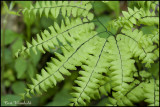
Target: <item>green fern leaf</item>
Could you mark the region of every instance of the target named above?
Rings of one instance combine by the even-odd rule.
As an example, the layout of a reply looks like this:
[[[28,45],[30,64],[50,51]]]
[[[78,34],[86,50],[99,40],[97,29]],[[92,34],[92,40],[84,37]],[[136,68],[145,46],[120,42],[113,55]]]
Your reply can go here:
[[[122,36],[124,37],[124,41],[128,44],[129,48],[132,53],[134,57],[139,57],[140,60],[142,60],[142,63],[146,63],[146,67],[151,67],[150,64],[155,62],[153,61],[155,60],[159,57],[156,54],[152,53],[153,50],[157,48],[157,46],[155,45],[153,45],[153,43],[150,37],[146,35],[142,35],[144,34],[142,32],[138,32],[138,30],[137,29],[132,32],[133,31],[129,30],[122,29],[122,31],[123,35],[120,34],[119,36],[122,40]],[[136,35],[137,35],[139,36],[135,38]]]
[[[43,1],[40,3],[41,2],[36,2],[36,3],[33,7],[31,4],[30,8],[25,8],[22,12],[25,16],[29,16],[30,19],[30,15],[34,15],[36,17],[38,13],[40,16],[41,17],[43,13],[44,13],[47,18],[51,13],[52,17],[57,18],[61,10],[63,16],[66,17],[66,13],[68,17],[72,15],[73,15],[73,17],[81,16],[82,15],[83,17],[87,17],[89,13],[90,14],[92,13],[89,12],[92,7],[92,6],[88,1],[84,2],[83,3],[82,5],[81,2],[77,1],[79,2],[73,1],[56,1],[58,2],[54,1]],[[92,20],[93,18],[93,14],[92,17],[90,15],[89,18],[88,19]],[[81,14],[82,13],[84,14]]]
[[[145,93],[144,92],[145,102],[149,103],[149,106],[159,106],[159,80],[153,80],[153,79],[149,82],[151,83],[146,83],[144,86],[144,91]]]
[[[79,72],[82,76],[83,77],[78,77],[76,81],[74,82],[77,83],[79,87],[72,87],[78,92],[72,93],[72,94],[74,98],[70,100],[73,102],[71,105],[86,105],[86,102],[84,100],[88,101],[88,102],[90,101],[89,96],[90,98],[93,92],[94,94],[94,90],[99,88],[100,87],[99,83],[102,78],[103,80],[102,75],[102,73],[106,72],[105,68],[105,64],[102,62],[106,61],[104,59],[105,55],[104,51],[103,51],[106,44],[107,40],[103,39],[95,40],[93,38],[93,42],[94,41],[100,42],[98,43],[94,42],[92,46],[96,45],[97,49],[93,49],[96,51],[92,54],[95,56],[90,56],[90,58],[84,63],[88,65],[89,66],[83,66],[81,67],[85,70]],[[96,57],[97,58],[92,58],[92,57]],[[99,48],[100,47],[102,48]]]
[[[35,53],[35,54],[37,53],[37,49],[41,51],[43,53],[45,53],[45,49],[46,50],[50,52],[50,48],[51,49],[55,48],[55,46],[59,46],[57,39],[64,45],[66,45],[68,40],[69,43],[71,43],[75,41],[75,39],[80,39],[81,35],[85,32],[90,32],[90,30],[94,29],[94,24],[89,22],[84,22],[79,18],[78,18],[75,20],[71,20],[71,21],[66,17],[65,21],[66,25],[65,27],[64,22],[63,20],[60,27],[55,21],[54,26],[50,26],[49,28],[51,32],[50,34],[47,30],[44,30],[44,32],[41,32],[41,38],[39,34],[37,34],[37,41],[34,39],[32,39],[32,43],[31,45],[28,41],[27,43],[27,47],[25,47],[23,46],[21,50],[19,49],[17,53],[14,55],[19,56],[21,53],[22,55],[29,54],[32,49]],[[85,28],[91,28],[89,29],[83,29]]]

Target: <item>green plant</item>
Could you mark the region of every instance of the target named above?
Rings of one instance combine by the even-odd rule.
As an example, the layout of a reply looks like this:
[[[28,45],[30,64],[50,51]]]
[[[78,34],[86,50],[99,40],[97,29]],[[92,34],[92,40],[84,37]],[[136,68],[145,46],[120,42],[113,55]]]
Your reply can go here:
[[[37,20],[35,19],[39,14],[40,18],[43,14],[47,17],[57,18],[62,14],[61,24],[54,22],[53,26],[49,26],[49,30],[44,30],[41,35],[37,34],[37,42],[34,38],[31,43],[27,42],[26,47],[24,45],[16,54],[16,56],[22,55],[26,58],[32,50],[36,54],[38,50],[44,53],[47,51],[49,52],[57,46],[62,50],[59,52],[54,52],[55,57],[51,57],[51,61],[47,63],[46,67],[42,69],[41,74],[36,74],[36,79],[32,78],[32,84],[28,84],[28,88],[25,93],[22,94],[23,98],[32,96],[29,94],[35,94],[35,90],[39,94],[51,87],[56,86],[57,82],[64,80],[66,76],[70,76],[72,74],[68,71],[77,70],[78,65],[80,67],[79,76],[75,81],[77,85],[72,87],[75,91],[71,93],[73,97],[70,101],[72,106],[86,105],[93,99],[101,98],[102,95],[107,95],[107,100],[106,105],[131,106],[144,101],[151,106],[159,106],[159,77],[158,72],[155,72],[151,65],[159,59],[159,7],[155,8],[159,1],[131,2],[135,5],[133,9],[128,7],[128,12],[124,11],[122,12],[124,17],[121,16],[110,22],[109,26],[105,27],[94,13],[94,2],[84,1],[69,1],[59,1],[55,2],[45,1],[40,2],[42,3],[36,2],[35,6],[31,6],[23,10],[22,12],[27,19]],[[144,26],[156,26],[154,30],[149,34],[145,34],[140,29]],[[97,33],[94,22],[100,23],[103,26],[105,30]]]

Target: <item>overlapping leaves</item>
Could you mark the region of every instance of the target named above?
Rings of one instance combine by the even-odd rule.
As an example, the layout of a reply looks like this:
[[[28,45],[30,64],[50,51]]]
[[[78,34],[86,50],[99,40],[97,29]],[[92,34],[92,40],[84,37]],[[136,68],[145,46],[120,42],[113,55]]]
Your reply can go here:
[[[51,34],[46,30],[41,33],[42,38],[37,34],[37,42],[34,38],[31,43],[33,44],[27,43],[27,47],[23,47],[22,49],[18,51],[16,55],[22,54],[30,54],[31,48],[36,54],[36,49],[37,49],[44,53],[55,47],[56,45],[61,47],[62,53],[54,52],[56,58],[51,58],[51,61],[47,63],[46,67],[42,69],[41,74],[37,74],[36,79],[32,79],[32,84],[28,85],[29,87],[23,95],[24,96],[31,97],[30,94],[35,94],[35,92],[42,95],[42,91],[46,91],[50,87],[56,86],[57,82],[59,82],[65,79],[64,76],[71,76],[69,70],[76,70],[76,66],[80,66],[83,70],[79,71],[80,76],[74,82],[78,85],[72,88],[76,91],[72,93],[71,105],[74,106],[82,105],[86,105],[93,99],[100,98],[101,94],[107,95],[112,94],[108,99],[107,105],[132,106],[136,103],[143,101],[147,102],[150,105],[157,106],[159,101],[158,99],[159,93],[158,84],[157,80],[153,77],[152,73],[148,73],[148,75],[143,75],[143,73],[148,71],[138,71],[136,65],[137,62],[141,62],[144,66],[144,68],[150,68],[152,63],[159,58],[159,32],[156,28],[151,34],[143,34],[143,32],[138,29],[131,29],[136,25],[144,24],[145,25],[152,25],[156,24],[159,25],[159,18],[154,12],[150,12],[147,8],[146,10],[136,8],[132,9],[128,8],[128,12],[123,12],[124,17],[120,17],[113,22],[114,28],[121,28],[120,32],[115,35],[109,31],[95,32],[95,25],[85,18],[84,19],[77,18],[76,20],[71,18],[71,22],[67,16],[64,21],[62,19],[61,26],[54,22],[54,26],[49,27]],[[58,2],[57,7],[57,9],[53,10],[50,7],[56,2],[49,4],[49,2],[43,2],[40,6],[38,2],[37,2],[35,7],[31,6],[31,8],[24,11],[33,12],[35,16],[39,10],[40,16],[44,11],[47,17],[50,12],[58,11],[54,14],[52,12],[54,18],[57,18],[60,8],[64,17],[66,14],[70,17],[71,13],[67,6],[67,8],[61,7],[62,4],[66,5],[74,5],[73,2]],[[87,6],[88,1],[83,3],[79,6],[86,7],[89,11],[91,8],[91,6]],[[96,36],[103,33],[109,38],[101,38]],[[79,12],[76,14],[74,6],[73,13],[72,13],[74,17],[81,15]],[[148,3],[150,7],[153,7],[152,4]],[[49,8],[45,8],[46,4]],[[87,15],[82,14],[86,18]],[[63,43],[61,46],[59,42]]]

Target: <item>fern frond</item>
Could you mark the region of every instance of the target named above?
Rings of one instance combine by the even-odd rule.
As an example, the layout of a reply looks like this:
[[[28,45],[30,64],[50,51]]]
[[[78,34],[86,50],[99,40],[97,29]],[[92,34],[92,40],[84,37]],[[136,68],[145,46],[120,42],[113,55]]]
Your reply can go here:
[[[104,49],[105,51],[105,47],[107,40],[100,38],[96,40],[96,37],[95,40],[92,41],[92,46],[96,45],[96,49],[94,51],[93,56],[88,57],[87,61],[84,63],[87,65],[82,65],[82,67],[84,71],[81,71],[78,73],[82,75],[82,77],[78,77],[75,83],[77,83],[78,87],[73,87],[73,89],[77,92],[71,94],[73,95],[71,96],[75,97],[71,99],[71,105],[74,106],[82,105],[86,105],[86,101],[89,102],[91,98],[94,98],[94,96],[91,96],[94,94],[95,90],[99,88],[100,86],[99,84],[103,77],[102,73],[104,73],[106,72],[105,65],[105,59],[104,61],[105,54]],[[102,48],[99,48],[100,47]]]
[[[144,100],[144,95],[143,97],[144,93],[144,90],[143,92],[144,87],[142,86],[144,86],[144,82],[139,83],[141,82],[135,80],[134,82],[130,84],[130,87],[126,90],[124,90],[123,95],[119,96],[119,94],[120,93],[116,92],[111,93],[113,94],[113,98],[109,97],[109,103],[105,104],[108,106],[109,105],[116,106],[114,105],[125,106],[132,106],[136,103],[140,102]]]
[[[43,13],[44,13],[46,17],[48,17],[50,13],[54,18],[57,18],[60,12],[62,12],[63,17],[66,17],[67,14],[68,17],[72,15],[74,17],[80,16],[82,15],[84,17],[88,17],[89,20],[92,20],[93,18],[93,14],[89,12],[92,7],[92,5],[88,2],[90,1],[82,1],[84,2],[78,1],[79,2],[73,1],[42,1],[41,3],[37,1],[35,5],[33,7],[31,4],[30,8],[25,8],[22,12],[24,15],[30,17],[30,15],[34,15],[36,17],[38,13],[40,16],[41,17]]]
[[[145,93],[144,94],[145,100],[143,100],[149,104],[149,106],[159,106],[159,80],[156,80],[152,79],[151,78],[150,83],[146,83],[144,86],[144,91]]]
[[[94,29],[94,24],[89,22],[88,22],[86,18],[83,19],[83,21],[79,18],[70,21],[69,18],[66,17],[64,22],[62,19],[61,26],[59,26],[55,21],[54,26],[49,27],[51,33],[50,33],[46,30],[43,31],[45,32],[41,32],[41,38],[39,34],[37,34],[37,42],[36,40],[32,38],[32,43],[31,45],[28,41],[27,43],[27,47],[24,46],[23,45],[21,50],[19,49],[15,55],[18,57],[21,53],[23,55],[27,54],[30,55],[30,52],[32,49],[35,54],[37,53],[37,49],[41,51],[43,53],[45,53],[45,49],[46,50],[50,52],[50,47],[52,50],[55,46],[59,46],[59,44],[58,40],[64,45],[68,44],[67,43],[67,42],[71,43],[78,39],[81,39],[81,35],[85,32],[89,32]]]
[[[71,74],[67,71],[70,70],[76,70],[76,67],[74,66],[81,66],[82,64],[82,62],[86,62],[86,58],[87,59],[89,54],[93,54],[94,52],[94,46],[93,48],[89,48],[86,46],[91,46],[89,41],[95,37],[100,33],[97,34],[96,32],[93,32],[89,33],[84,33],[82,37],[81,35],[81,40],[78,40],[71,45],[73,46],[71,46],[68,44],[62,47],[61,46],[63,55],[59,54],[60,53],[55,53],[55,54],[58,58],[59,59],[54,58],[50,58],[52,59],[52,62],[47,63],[48,66],[41,70],[43,76],[37,75],[36,79],[32,79],[33,85],[29,85],[29,89],[27,89],[27,91],[23,96],[23,97],[28,96],[26,97],[30,97],[30,93],[34,94],[34,91],[35,89],[38,94],[41,94],[40,88],[45,91],[47,91],[48,88],[53,86],[53,83],[55,86],[57,82],[64,80],[63,74],[64,75],[69,75]],[[86,38],[86,34],[88,36],[90,36],[90,38]],[[102,31],[101,33],[103,33]]]
[[[127,82],[132,82],[134,80],[133,77],[133,72],[137,70],[136,69],[134,65],[135,61],[131,59],[132,55],[130,51],[129,53],[129,48],[126,47],[123,41],[121,41],[117,39],[117,40],[112,36],[108,38],[109,43],[107,43],[107,50],[106,48],[107,55],[105,55],[109,57],[106,57],[107,62],[107,66],[109,70],[109,74],[112,81],[111,84],[113,90],[121,92],[130,85],[127,84]]]
[[[134,9],[128,8],[128,12],[124,11],[122,12],[124,17],[120,17],[114,21],[113,20],[112,26],[116,26],[118,28],[122,27],[123,28],[129,29],[135,25],[139,25],[142,24],[151,26],[157,24],[155,25],[159,25],[159,18],[155,13],[154,11],[150,12],[150,10],[144,10],[143,8],[139,9],[138,10],[135,6]]]
[[[132,53],[134,57],[139,57],[139,60],[142,60],[142,63],[146,63],[145,66],[147,67],[151,67],[151,65],[149,64],[154,63],[154,59],[155,60],[159,57],[154,53],[151,51],[155,51],[153,50],[157,49],[157,45],[153,44],[153,42],[149,36],[145,35],[144,36],[142,31],[139,32],[136,28],[132,33],[132,30],[130,30],[122,29],[122,34],[116,35],[119,36],[119,40],[120,38],[127,44],[124,46],[129,46],[129,49]]]

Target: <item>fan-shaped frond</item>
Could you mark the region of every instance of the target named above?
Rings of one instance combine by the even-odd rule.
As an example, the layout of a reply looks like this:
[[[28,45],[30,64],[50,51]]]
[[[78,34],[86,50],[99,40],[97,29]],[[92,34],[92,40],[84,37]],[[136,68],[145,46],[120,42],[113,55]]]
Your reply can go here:
[[[97,34],[96,32],[84,33],[82,37],[81,35],[81,40],[78,40],[71,45],[73,46],[71,46],[68,44],[64,46],[61,47],[63,54],[64,55],[58,54],[60,53],[55,53],[55,54],[58,58],[59,59],[54,58],[50,58],[52,59],[52,62],[47,63],[48,66],[41,70],[42,74],[43,75],[38,75],[37,74],[36,79],[32,79],[33,85],[29,85],[29,89],[25,90],[27,91],[24,95],[23,93],[23,97],[28,96],[26,97],[30,97],[30,93],[34,94],[34,91],[35,89],[38,94],[41,94],[40,88],[46,92],[49,87],[53,87],[53,83],[55,86],[57,82],[64,80],[63,74],[64,75],[69,75],[71,74],[67,71],[70,70],[76,70],[76,67],[74,66],[81,66],[83,61],[83,63],[85,63],[89,56],[87,55],[91,54],[95,54],[94,53],[95,50],[93,46],[92,48],[86,46],[92,46],[93,44],[95,45],[94,41],[93,41],[96,36],[101,33],[102,33],[106,32],[104,31]],[[90,37],[88,38],[86,38],[86,35]],[[92,40],[92,42],[89,41]]]
[[[156,7],[158,3],[157,1],[136,1],[137,5],[132,8],[128,8],[128,12],[124,11],[122,12],[123,16],[118,18],[111,23],[111,29],[107,29],[96,16],[98,22],[107,30],[97,33],[94,23],[90,21],[95,14],[90,13],[92,6],[89,1],[44,1],[40,2],[36,2],[35,5],[23,10],[23,14],[28,17],[39,15],[44,15],[48,17],[50,15],[57,18],[61,12],[64,18],[60,24],[56,23],[49,27],[49,31],[45,30],[41,33],[41,37],[38,33],[36,39],[32,39],[32,43],[27,43],[27,47],[23,46],[16,54],[17,58],[20,55],[31,55],[30,50],[37,54],[37,50],[41,51],[42,53],[49,52],[57,46],[61,49],[62,52],[54,52],[55,57],[51,57],[51,61],[46,63],[48,65],[41,70],[41,74],[37,74],[35,78],[32,78],[32,83],[28,85],[26,92],[22,94],[23,98],[27,97],[31,97],[31,94],[42,94],[43,91],[47,91],[48,88],[56,86],[57,83],[65,79],[65,76],[70,76],[71,74],[70,70],[77,70],[77,65],[83,69],[79,71],[79,77],[75,80],[76,86],[73,86],[74,92],[72,93],[71,106],[81,106],[87,105],[93,100],[99,99],[105,95],[107,96],[107,106],[133,106],[138,103],[145,102],[151,106],[159,106],[159,82],[158,84],[159,77],[154,78],[152,68],[148,70],[154,62],[158,60],[159,56],[159,14],[159,8]],[[154,30],[148,34],[145,34],[138,28],[144,25],[147,26],[152,26],[156,25]],[[108,38],[102,38],[98,35],[103,33]],[[118,30],[115,35],[112,31]]]

